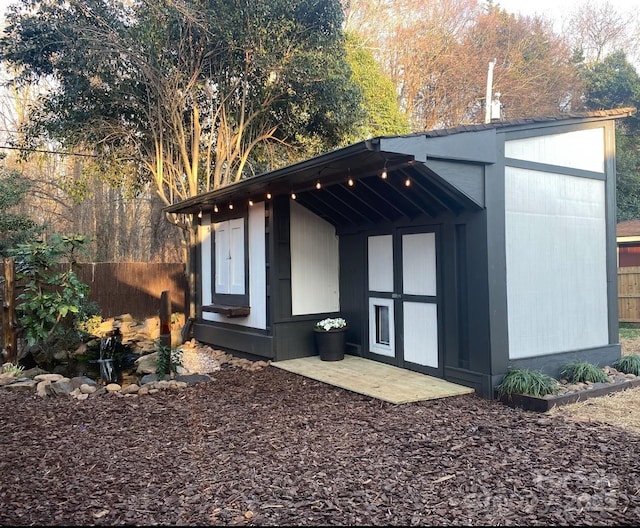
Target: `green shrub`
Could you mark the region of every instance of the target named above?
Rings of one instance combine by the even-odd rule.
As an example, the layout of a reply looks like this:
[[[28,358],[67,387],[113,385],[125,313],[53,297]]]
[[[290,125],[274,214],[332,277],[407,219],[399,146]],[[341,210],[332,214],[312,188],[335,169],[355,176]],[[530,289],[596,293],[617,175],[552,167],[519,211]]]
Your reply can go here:
[[[99,329],[104,321],[101,315],[97,314],[95,315],[91,315],[83,319],[76,322],[76,326],[79,331],[86,334],[94,336],[98,334]]]
[[[571,383],[584,383],[589,382],[598,383],[596,382],[605,383],[611,382],[609,378],[600,367],[584,361],[574,361],[561,368],[559,373],[561,377],[566,378]]]
[[[14,365],[13,363],[9,362],[4,364],[3,364],[1,368],[0,369],[0,373],[3,374],[10,374],[14,376],[19,376],[23,371],[23,367],[19,365]]]
[[[635,354],[633,355],[627,355],[623,356],[614,362],[612,366],[620,372],[627,374],[633,374],[640,377],[640,355]]]
[[[156,373],[159,379],[165,379],[171,376],[172,373],[177,373],[177,368],[182,365],[182,350],[178,349],[172,349],[171,347],[157,343],[156,348],[157,353],[156,364]]]
[[[21,292],[16,299],[16,315],[24,336],[28,345],[50,346],[55,340],[72,341],[78,336],[74,326],[87,302],[89,286],[80,280],[74,270],[77,253],[85,251],[89,239],[83,235],[67,236],[52,234],[47,242],[43,240],[21,244],[11,250],[10,255],[14,258],[17,286]]]
[[[527,369],[513,368],[515,369],[509,369],[502,381],[497,387],[497,393],[500,398],[505,397],[511,398],[512,394],[524,394],[539,397],[550,394],[555,394],[558,389],[558,381],[551,377],[540,372]]]

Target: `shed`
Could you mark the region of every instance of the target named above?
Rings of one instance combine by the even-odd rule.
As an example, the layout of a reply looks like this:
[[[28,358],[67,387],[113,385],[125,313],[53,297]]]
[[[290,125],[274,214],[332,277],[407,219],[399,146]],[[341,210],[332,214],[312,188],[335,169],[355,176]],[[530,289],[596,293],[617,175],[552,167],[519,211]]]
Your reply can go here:
[[[197,196],[166,208],[168,212],[193,215],[198,224],[198,242],[192,249],[197,271],[197,315],[193,328],[195,339],[232,352],[275,361],[314,355],[313,327],[320,318],[342,316],[348,321],[347,352],[474,388],[481,397],[495,398],[495,390],[509,367],[532,368],[557,377],[559,367],[577,358],[604,366],[619,357],[616,274],[615,121],[636,112],[628,108],[487,123],[399,136],[373,138]]]
[[[618,264],[619,267],[636,267],[640,266],[640,219],[632,219],[630,220],[622,221],[617,224],[617,234]]]

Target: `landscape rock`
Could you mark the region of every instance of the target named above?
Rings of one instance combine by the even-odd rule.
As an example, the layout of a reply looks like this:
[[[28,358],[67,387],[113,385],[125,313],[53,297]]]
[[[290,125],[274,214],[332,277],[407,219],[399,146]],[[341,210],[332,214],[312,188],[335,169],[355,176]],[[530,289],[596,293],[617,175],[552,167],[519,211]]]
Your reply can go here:
[[[79,388],[83,385],[97,385],[95,381],[92,379],[86,376],[78,376],[77,377],[73,377],[70,381],[73,388],[74,389]]]
[[[64,378],[64,376],[60,374],[51,373],[48,373],[44,374],[40,374],[33,377],[34,380],[39,381],[46,381],[55,382],[60,380]]]
[[[98,390],[97,384],[93,383],[94,384],[84,384],[80,385],[79,389],[82,394],[88,394],[86,395],[92,394]]]
[[[123,394],[133,394],[138,392],[140,388],[137,384],[129,384],[129,385],[122,387],[121,392]]]
[[[69,395],[73,391],[73,387],[69,379],[64,378],[57,381],[53,381],[48,385],[47,390],[51,395],[60,396],[65,395]]]
[[[149,354],[144,355],[137,359],[134,363],[136,366],[136,374],[140,375],[143,374],[156,374],[157,355],[157,351]]]
[[[12,373],[1,373],[0,376],[0,385],[6,385],[12,383],[16,380],[16,374]]]
[[[37,381],[30,379],[21,378],[11,384],[4,386],[7,389],[13,391],[33,391],[37,385]]]
[[[157,354],[157,338],[152,337],[159,335],[159,317],[152,317],[138,323],[128,313],[124,315],[104,321],[96,332],[99,338],[80,346],[73,353],[63,352],[65,358],[83,356],[91,349],[99,349],[102,339],[115,336],[129,349],[124,355],[132,357],[126,366],[131,372],[122,375],[122,383],[105,384],[86,375],[86,365],[78,368],[76,373],[67,377],[57,372],[49,372],[37,367],[23,371],[19,379],[12,376],[0,376],[0,385],[15,390],[31,391],[42,397],[66,395],[79,400],[107,395],[134,397],[166,391],[176,391],[191,386],[212,381],[212,374],[219,372],[223,367],[255,371],[270,365],[268,361],[252,361],[245,358],[239,358],[198,342],[194,339],[181,343],[184,316],[175,314],[172,318],[171,333],[172,348],[179,350],[181,364],[169,379],[159,380],[156,372]],[[60,371],[68,374],[69,368]],[[77,363],[73,359],[69,365]]]
[[[36,394],[41,397],[46,397],[50,395],[51,395],[51,393],[48,389],[49,385],[50,387],[51,381],[49,380],[45,380],[38,382],[36,388]]]

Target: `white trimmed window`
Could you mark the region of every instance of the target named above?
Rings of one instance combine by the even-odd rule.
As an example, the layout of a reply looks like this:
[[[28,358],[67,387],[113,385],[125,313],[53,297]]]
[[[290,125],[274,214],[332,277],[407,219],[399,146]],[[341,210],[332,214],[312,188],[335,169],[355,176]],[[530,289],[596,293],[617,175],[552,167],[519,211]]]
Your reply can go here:
[[[245,222],[245,218],[236,218],[212,224],[214,247],[214,260],[215,266],[213,296],[214,303],[233,305],[247,305],[248,300],[247,289],[247,272]]]

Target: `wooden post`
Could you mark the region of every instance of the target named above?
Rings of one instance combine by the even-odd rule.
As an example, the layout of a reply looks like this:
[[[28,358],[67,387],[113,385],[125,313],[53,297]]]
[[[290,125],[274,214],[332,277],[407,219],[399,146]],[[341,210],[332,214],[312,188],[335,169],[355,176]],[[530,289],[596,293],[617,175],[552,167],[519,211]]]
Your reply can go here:
[[[17,338],[16,334],[17,326],[17,322],[15,314],[15,264],[13,258],[4,258],[4,268],[3,303],[2,322],[3,348],[3,354],[6,354],[5,361],[17,364]]]
[[[171,302],[169,294],[169,291],[166,290],[161,293],[159,314],[160,322],[160,345],[171,348]]]

